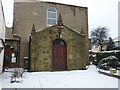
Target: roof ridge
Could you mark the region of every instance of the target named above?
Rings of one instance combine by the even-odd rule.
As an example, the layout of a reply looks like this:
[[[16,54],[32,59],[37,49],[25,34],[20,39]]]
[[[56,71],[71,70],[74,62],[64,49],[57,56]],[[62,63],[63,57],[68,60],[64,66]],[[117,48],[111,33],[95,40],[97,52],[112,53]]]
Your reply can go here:
[[[72,6],[77,7],[86,8],[88,7],[85,7],[73,4],[68,3],[64,3],[57,1],[59,2],[54,1],[42,0],[15,0],[15,2],[43,2],[52,3],[64,5]]]

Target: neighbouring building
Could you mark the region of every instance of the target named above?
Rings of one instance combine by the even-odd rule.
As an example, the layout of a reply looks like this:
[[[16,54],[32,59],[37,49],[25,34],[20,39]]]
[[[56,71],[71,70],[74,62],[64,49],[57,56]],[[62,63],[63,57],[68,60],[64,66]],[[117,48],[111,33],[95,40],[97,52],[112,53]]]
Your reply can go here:
[[[97,45],[91,44],[91,50],[94,51],[100,51],[101,48],[100,45]],[[107,44],[104,44],[102,48],[102,51],[106,51],[107,49]]]
[[[6,36],[8,36],[7,32],[8,33],[11,33],[11,39],[6,39],[6,44],[10,47],[12,46],[14,52],[17,52],[16,57],[17,55],[18,59],[19,66],[24,66],[24,60],[28,58],[29,56],[30,69],[31,71],[52,70],[61,70],[82,69],[86,69],[86,65],[88,64],[88,51],[89,47],[88,32],[88,11],[87,7],[83,7],[79,6],[64,4],[52,2],[40,1],[31,1],[26,0],[26,2],[18,1],[20,0],[15,0],[14,7],[14,22],[13,29],[8,32],[7,30]],[[63,21],[62,30],[61,35],[59,32],[60,27],[58,23],[59,21]],[[56,68],[56,66],[60,67],[64,67],[62,68]],[[64,60],[60,62],[59,61],[59,60]],[[15,44],[15,40],[16,42],[18,44]],[[13,33],[14,37],[12,37]],[[20,46],[20,51],[19,49]],[[53,57],[56,56],[58,57]],[[59,59],[62,58],[64,59]]]
[[[120,36],[116,38],[115,38],[114,42],[116,47],[120,48]]]
[[[115,41],[115,45],[116,47],[120,47],[120,41]]]
[[[4,47],[5,33],[5,23],[3,9],[1,0],[0,1],[0,74],[1,74],[3,69],[3,65],[4,53]]]

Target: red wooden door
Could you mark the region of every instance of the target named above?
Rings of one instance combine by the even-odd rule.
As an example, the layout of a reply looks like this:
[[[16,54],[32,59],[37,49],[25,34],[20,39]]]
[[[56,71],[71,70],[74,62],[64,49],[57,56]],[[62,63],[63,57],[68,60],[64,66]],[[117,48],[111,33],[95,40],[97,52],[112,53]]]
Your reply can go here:
[[[12,52],[10,47],[12,46],[6,45],[5,47],[5,51],[4,64],[3,65],[5,70],[6,67],[10,67],[11,63],[11,54]]]
[[[61,40],[58,40],[56,44],[55,42],[53,45],[53,57],[52,64],[53,70],[67,70],[67,48],[66,43]]]

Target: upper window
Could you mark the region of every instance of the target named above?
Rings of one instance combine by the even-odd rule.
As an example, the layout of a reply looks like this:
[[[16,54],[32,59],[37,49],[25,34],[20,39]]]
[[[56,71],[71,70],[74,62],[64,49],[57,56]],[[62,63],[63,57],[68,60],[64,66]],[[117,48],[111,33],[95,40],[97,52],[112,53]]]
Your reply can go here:
[[[47,14],[47,25],[50,26],[57,24],[57,10],[55,8],[51,7],[49,9],[48,7]]]

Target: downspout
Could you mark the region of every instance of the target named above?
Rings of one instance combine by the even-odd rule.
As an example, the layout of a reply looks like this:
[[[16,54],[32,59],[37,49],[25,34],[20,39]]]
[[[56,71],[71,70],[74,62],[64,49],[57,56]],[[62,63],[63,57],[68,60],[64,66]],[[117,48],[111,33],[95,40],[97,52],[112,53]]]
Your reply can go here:
[[[19,42],[17,42],[17,52],[18,56],[17,54],[18,58],[17,64],[19,68],[20,64],[20,47],[21,37],[19,35],[13,34],[13,36],[18,38],[19,40]]]
[[[5,43],[3,39],[1,37],[0,40],[2,41],[3,47],[0,47],[1,48],[0,52],[1,54],[1,52],[5,47]]]
[[[0,47],[1,48],[2,48],[1,52],[3,49],[5,50],[5,43],[3,39],[1,37],[0,40],[2,41],[3,47]],[[3,61],[2,70],[4,70],[4,55],[3,57]],[[5,56],[5,51],[4,53]]]
[[[29,38],[29,69],[27,70],[30,70],[30,65],[31,61],[30,63],[31,59],[31,35]]]
[[[1,40],[4,47],[5,47],[5,43],[3,39],[1,37],[0,40]]]

